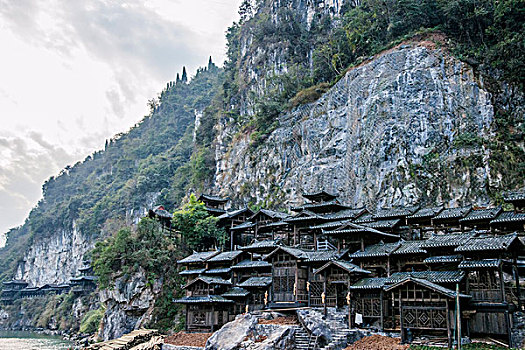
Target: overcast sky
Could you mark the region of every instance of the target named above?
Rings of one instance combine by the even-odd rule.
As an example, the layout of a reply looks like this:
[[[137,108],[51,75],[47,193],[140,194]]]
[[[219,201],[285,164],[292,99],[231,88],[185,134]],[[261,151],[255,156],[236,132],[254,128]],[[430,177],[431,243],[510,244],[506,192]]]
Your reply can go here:
[[[237,9],[242,0],[152,0],[148,1],[128,0],[0,0],[0,223],[0,233],[22,223],[31,209],[41,197],[41,184],[68,164],[73,164],[104,145],[106,139],[119,132],[126,131],[147,113],[147,100],[153,97],[186,66],[191,76],[197,67],[206,65],[210,54],[218,65],[224,61],[225,45],[224,32],[237,17]]]

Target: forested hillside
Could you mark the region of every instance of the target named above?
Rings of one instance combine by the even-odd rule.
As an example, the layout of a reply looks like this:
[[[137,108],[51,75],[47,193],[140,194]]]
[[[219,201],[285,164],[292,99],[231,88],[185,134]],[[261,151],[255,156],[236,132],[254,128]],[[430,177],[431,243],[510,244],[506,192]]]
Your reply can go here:
[[[220,70],[210,61],[208,67],[199,70],[189,83],[187,79],[168,83],[157,99],[150,100],[151,113],[126,133],[119,134],[106,142],[105,149],[94,153],[84,160],[66,168],[43,184],[43,198],[31,212],[22,228],[12,230],[8,235],[7,245],[0,253],[1,280],[12,278],[17,264],[23,256],[25,250],[34,242],[52,235],[61,230],[70,230],[72,224],[92,241],[114,233],[117,228],[131,223],[144,214],[146,209],[157,203],[162,203],[169,208],[174,208],[175,203],[179,203],[189,187],[202,188],[212,171],[199,148],[208,146],[212,136],[209,125],[213,123],[214,114],[210,106],[219,88]],[[195,121],[197,115],[201,131],[194,144]]]

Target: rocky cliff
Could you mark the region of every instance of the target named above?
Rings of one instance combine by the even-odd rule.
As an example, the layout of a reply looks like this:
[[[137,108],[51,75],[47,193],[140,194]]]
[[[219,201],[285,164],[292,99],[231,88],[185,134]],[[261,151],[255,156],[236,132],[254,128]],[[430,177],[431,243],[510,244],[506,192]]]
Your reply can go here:
[[[491,152],[481,145],[493,136],[494,107],[484,82],[476,74],[471,66],[453,57],[435,41],[429,40],[405,43],[383,53],[348,71],[342,79],[317,102],[297,108],[281,116],[279,120],[280,126],[262,142],[251,141],[250,133],[232,135],[235,131],[225,119],[220,125],[217,150],[216,191],[245,202],[254,198],[260,203],[271,199],[275,205],[286,199],[288,204],[295,204],[301,201],[300,192],[323,189],[337,193],[350,205],[375,207],[418,203],[425,204],[440,202],[451,205],[467,201],[485,205],[490,199],[486,189],[487,183],[497,181],[492,175],[489,163]]]

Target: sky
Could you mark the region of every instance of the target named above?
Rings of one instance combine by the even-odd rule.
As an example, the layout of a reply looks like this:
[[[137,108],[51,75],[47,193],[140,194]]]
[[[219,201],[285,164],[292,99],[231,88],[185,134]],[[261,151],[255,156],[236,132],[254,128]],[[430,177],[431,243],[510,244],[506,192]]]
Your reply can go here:
[[[0,0],[0,233],[23,223],[29,212],[41,197],[41,186],[46,179],[56,174],[67,165],[71,165],[104,146],[105,140],[120,132],[125,132],[148,113],[147,101],[155,96],[186,66],[190,76],[201,66],[206,66],[210,54],[216,64],[221,65],[225,57],[225,31],[238,17],[237,10],[242,0],[35,0]]]

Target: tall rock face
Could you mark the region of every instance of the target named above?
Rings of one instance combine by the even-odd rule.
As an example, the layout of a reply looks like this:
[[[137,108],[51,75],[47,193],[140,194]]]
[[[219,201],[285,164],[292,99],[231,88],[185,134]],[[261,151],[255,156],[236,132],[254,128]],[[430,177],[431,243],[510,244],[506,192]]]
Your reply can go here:
[[[70,279],[78,274],[78,268],[83,266],[83,257],[88,250],[92,249],[94,242],[93,237],[83,235],[77,228],[73,220],[72,227],[60,229],[54,234],[43,239],[37,240],[30,246],[29,250],[25,253],[23,261],[19,263],[15,278],[25,280],[33,286],[39,286],[49,283],[69,283]]]
[[[371,207],[442,202],[451,205],[465,202],[486,203],[490,200],[486,189],[488,184],[499,180],[491,176],[490,161],[491,153],[483,145],[493,134],[494,109],[489,92],[470,66],[456,59],[429,40],[398,46],[348,71],[344,77],[317,102],[303,106],[281,116],[280,126],[263,141],[252,141],[249,133],[233,135],[236,131],[226,119],[218,127],[217,164],[215,186],[218,193],[230,195],[240,202],[256,201],[277,204],[285,199],[291,204],[302,202],[301,192],[323,189],[339,194],[346,203],[357,206],[366,205]]]
[[[342,12],[344,6],[348,6],[352,1],[348,0],[262,0],[252,5],[252,12],[247,14],[236,32],[239,37],[239,51],[236,58],[235,77],[239,88],[238,96],[234,97],[231,102],[242,116],[249,116],[255,113],[259,99],[264,99],[270,89],[281,89],[283,82],[278,78],[289,73],[294,76],[309,76],[312,72],[313,53],[317,41],[327,37],[333,27],[337,25],[335,20]]]

